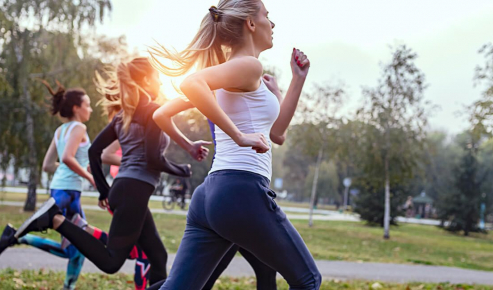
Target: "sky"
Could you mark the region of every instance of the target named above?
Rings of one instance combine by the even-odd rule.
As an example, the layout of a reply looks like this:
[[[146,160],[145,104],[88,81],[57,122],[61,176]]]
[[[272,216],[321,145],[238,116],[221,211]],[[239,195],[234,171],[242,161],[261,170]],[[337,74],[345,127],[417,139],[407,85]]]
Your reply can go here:
[[[350,115],[361,102],[361,88],[376,85],[381,72],[381,64],[390,61],[391,55],[390,45],[406,44],[418,54],[417,65],[424,73],[429,86],[425,93],[425,99],[440,107],[430,118],[430,129],[447,131],[454,134],[466,129],[468,125],[466,117],[457,113],[479,98],[485,87],[473,85],[474,68],[486,61],[478,52],[482,45],[493,41],[493,1],[419,0],[371,0],[306,0],[302,1],[286,0],[264,0],[270,19],[277,25],[274,29],[274,47],[262,53],[260,59],[265,66],[276,67],[280,73],[278,82],[282,88],[287,88],[291,77],[289,62],[293,46],[300,49],[310,58],[311,66],[305,89],[309,90],[315,84],[344,82],[348,93],[348,101],[343,113]],[[216,1],[192,0],[177,1],[149,0],[132,1],[114,0],[112,12],[97,29],[97,33],[113,36],[125,35],[130,48],[135,48],[143,55],[147,55],[145,48],[156,41],[167,46],[182,49],[190,42],[211,5],[217,5]],[[168,79],[163,79],[165,92],[168,96],[174,93]]]

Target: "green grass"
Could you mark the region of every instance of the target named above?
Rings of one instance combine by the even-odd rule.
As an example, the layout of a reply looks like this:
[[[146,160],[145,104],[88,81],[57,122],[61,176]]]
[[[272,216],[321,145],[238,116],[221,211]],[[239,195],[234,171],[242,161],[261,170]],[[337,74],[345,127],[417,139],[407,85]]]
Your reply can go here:
[[[64,281],[65,273],[48,271],[43,269],[39,270],[30,270],[18,271],[10,269],[0,270],[0,285],[2,285],[2,290],[27,289],[38,289],[42,290],[55,289],[61,289]],[[491,289],[491,286],[472,285],[456,285],[445,283],[438,284],[424,283],[397,284],[393,283],[355,281],[345,281],[334,280],[323,282],[321,290],[395,290],[399,289],[406,290],[421,290],[425,289],[448,290],[482,290]],[[111,289],[124,289],[133,290],[133,279],[131,275],[120,274],[108,275],[89,273],[82,273],[76,286],[78,290]],[[218,290],[252,290],[256,289],[254,278],[237,278],[221,277],[216,283],[213,289]],[[288,286],[284,280],[278,280],[278,290],[287,290]]]
[[[0,193],[0,201],[10,201],[25,202],[26,198],[26,194],[21,193],[1,192]],[[84,196],[80,198],[83,205],[94,205],[96,206],[98,202],[98,199],[94,197],[90,197]],[[162,209],[162,202],[160,201],[150,201],[149,203],[149,207],[152,208],[157,208]],[[42,195],[38,195],[38,202],[44,202],[48,197],[49,196],[44,194]],[[174,210],[179,210],[179,206],[175,206]]]
[[[180,241],[183,236],[185,225],[185,216],[162,214],[155,214],[154,217],[157,227],[164,244],[169,252],[176,252]],[[27,213],[23,212],[21,207],[0,206],[0,225],[4,225],[10,223],[17,227],[18,227],[33,213]],[[111,216],[108,212],[90,210],[92,211],[86,211],[86,217],[90,224],[104,230],[110,229]],[[36,233],[35,234],[58,241],[60,240],[60,234],[50,229],[46,234]]]
[[[316,221],[313,228],[309,228],[305,220],[296,220],[292,222],[304,239],[315,259],[353,261],[397,263],[452,266],[464,268],[493,271],[493,235],[473,234],[469,237],[465,237],[447,232],[432,226],[404,224],[391,228],[391,240],[382,240],[383,230],[377,227],[369,227],[362,223],[325,221]],[[154,214],[155,221],[162,240],[169,252],[175,253],[183,235],[185,220],[184,216],[161,214]],[[0,206],[0,226],[10,222],[17,227],[31,214],[22,212],[21,207]],[[87,218],[90,223],[104,230],[109,228],[111,216],[103,211],[86,211]],[[49,231],[46,237],[59,241],[59,234],[54,231]],[[95,198],[83,199],[83,204],[95,204]],[[40,202],[47,196],[40,196]]]
[[[293,223],[303,237],[315,259],[395,263],[416,263],[420,264],[452,266],[473,269],[493,271],[493,235],[474,234],[469,237],[465,237],[447,232],[434,226],[430,226],[406,224],[391,228],[391,240],[382,240],[383,230],[377,227],[369,227],[362,223],[338,222],[316,222],[314,228],[309,228],[306,221],[293,221]]]

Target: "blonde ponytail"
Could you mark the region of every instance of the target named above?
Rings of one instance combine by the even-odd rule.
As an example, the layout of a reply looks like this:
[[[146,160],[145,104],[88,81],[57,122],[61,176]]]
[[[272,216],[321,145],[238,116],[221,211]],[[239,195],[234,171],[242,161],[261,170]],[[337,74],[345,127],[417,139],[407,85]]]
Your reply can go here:
[[[98,92],[105,97],[99,103],[103,105],[108,115],[115,114],[117,109],[121,107],[122,113],[121,119],[122,119],[124,131],[128,132],[135,111],[140,101],[141,92],[151,100],[151,96],[144,90],[140,84],[145,76],[149,75],[155,71],[149,62],[147,58],[136,58],[129,62],[123,62],[117,66],[116,70],[112,68],[108,68],[104,71],[107,78],[105,79],[96,71],[95,81]]]
[[[223,63],[227,60],[228,55],[231,48],[239,44],[242,38],[244,21],[250,17],[254,17],[260,9],[260,0],[221,0],[217,7],[212,7],[202,21],[198,32],[186,49],[182,51],[170,50],[159,44],[150,48],[149,52],[151,56],[151,64],[157,69],[168,76],[175,77],[182,76],[195,67],[198,70]],[[168,66],[159,60],[162,58],[172,61],[172,66]]]

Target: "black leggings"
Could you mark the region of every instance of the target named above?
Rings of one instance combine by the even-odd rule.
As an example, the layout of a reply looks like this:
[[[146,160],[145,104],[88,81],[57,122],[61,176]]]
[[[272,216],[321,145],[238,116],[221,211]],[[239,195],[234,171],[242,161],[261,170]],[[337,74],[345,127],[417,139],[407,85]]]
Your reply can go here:
[[[67,220],[62,223],[57,230],[77,247],[81,253],[95,264],[101,270],[110,274],[117,272],[122,266],[129,255],[134,245],[138,244],[147,255],[151,265],[150,272],[150,284],[167,278],[166,269],[167,253],[156,229],[152,215],[148,208],[148,201],[154,190],[153,186],[145,182],[130,178],[118,178],[114,182],[110,190],[108,199],[110,208],[113,212],[107,246],[85,231]]]
[[[238,250],[242,255],[249,263],[252,267],[255,273],[257,281],[257,290],[273,290],[277,289],[276,280],[276,271],[268,266],[262,262],[256,257],[245,249],[241,248],[237,245],[233,245],[229,251],[225,255],[212,274],[206,284],[201,290],[211,290],[213,287],[216,281],[222,273],[228,266],[234,257]]]

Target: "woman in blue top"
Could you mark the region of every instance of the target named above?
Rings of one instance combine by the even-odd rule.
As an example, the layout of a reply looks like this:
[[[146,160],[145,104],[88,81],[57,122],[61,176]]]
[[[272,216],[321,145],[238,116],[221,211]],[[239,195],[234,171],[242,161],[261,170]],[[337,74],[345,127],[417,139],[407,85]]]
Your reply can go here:
[[[52,96],[51,114],[60,116],[65,122],[55,131],[53,139],[43,161],[43,170],[54,174],[50,187],[50,193],[57,205],[65,216],[70,219],[79,217],[85,218],[80,202],[83,178],[87,180],[95,187],[92,175],[86,169],[88,165],[88,150],[91,144],[86,131],[86,127],[83,123],[89,121],[92,111],[90,99],[83,89],[77,88],[65,90],[63,86],[57,82],[58,88],[55,92],[47,82],[43,81]],[[8,224],[4,231],[0,245],[0,254],[6,247],[18,244],[27,244],[63,258],[68,258],[67,274],[64,284],[64,289],[74,289],[84,261],[84,256],[63,237],[61,244],[52,240],[46,239],[33,235],[26,235],[17,239],[14,237],[15,229]],[[85,221],[79,218],[73,221],[81,226],[85,226]]]

